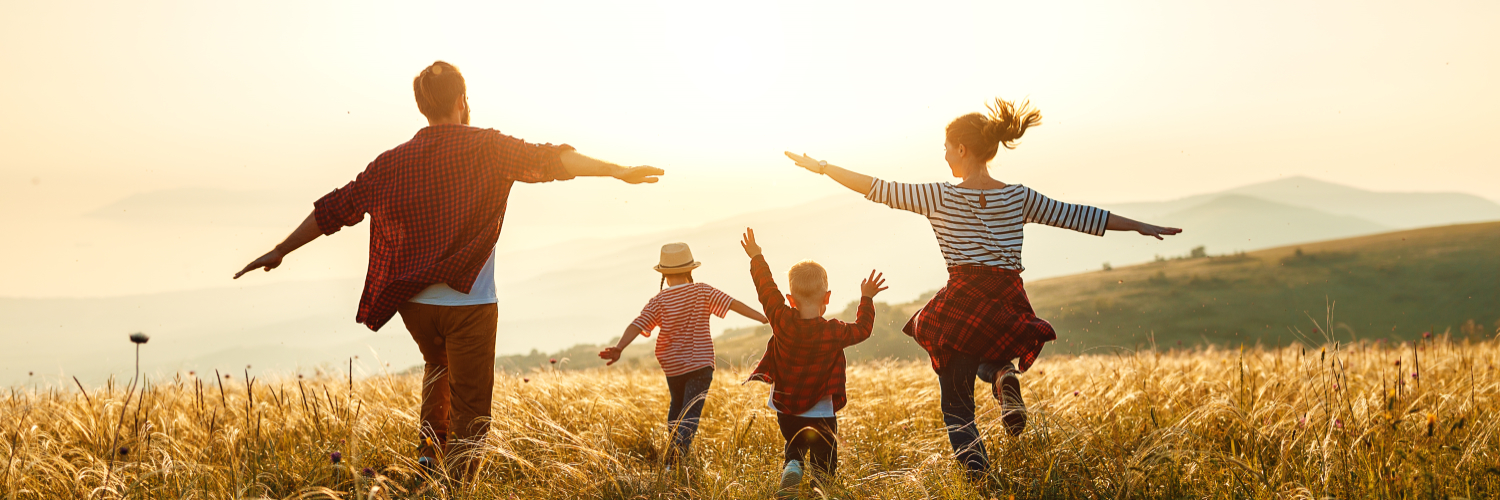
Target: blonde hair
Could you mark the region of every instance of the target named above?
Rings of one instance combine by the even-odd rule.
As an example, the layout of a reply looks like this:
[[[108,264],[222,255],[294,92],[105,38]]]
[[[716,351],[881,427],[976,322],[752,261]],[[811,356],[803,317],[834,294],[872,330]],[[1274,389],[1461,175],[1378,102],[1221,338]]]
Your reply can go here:
[[[828,280],[826,271],[823,266],[812,260],[804,260],[792,265],[788,272],[789,285],[791,294],[795,297],[810,302],[820,300],[822,294],[828,291]]]
[[[1022,101],[1019,105],[996,97],[993,104],[986,104],[989,114],[972,113],[961,116],[952,121],[946,130],[946,138],[950,143],[963,145],[980,159],[987,162],[995,156],[1000,146],[1010,149],[1014,149],[1016,141],[1020,139],[1028,128],[1041,125],[1041,113],[1027,101]]]

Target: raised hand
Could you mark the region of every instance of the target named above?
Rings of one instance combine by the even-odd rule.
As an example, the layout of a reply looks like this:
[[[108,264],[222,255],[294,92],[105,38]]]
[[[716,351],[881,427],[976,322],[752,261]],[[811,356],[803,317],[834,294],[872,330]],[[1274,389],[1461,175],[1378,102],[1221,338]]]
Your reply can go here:
[[[615,173],[614,177],[630,184],[649,183],[655,183],[659,181],[658,176],[663,175],[664,171],[659,168],[648,166],[637,166],[635,167],[623,167]]]
[[[234,280],[254,269],[261,268],[268,272],[281,264],[283,257],[281,251],[273,250],[249,263],[248,265],[234,275]]]
[[[606,366],[612,365],[620,359],[622,353],[622,349],[615,347],[609,347],[599,351],[599,358],[607,360]]]
[[[888,289],[888,287],[883,286],[885,282],[883,278],[883,273],[878,273],[873,269],[870,276],[861,283],[861,288],[862,296],[872,298],[880,292]]]
[[[800,155],[789,152],[783,152],[786,156],[794,161],[797,165],[814,173],[822,174],[825,173],[826,164],[804,154]]]
[[[745,233],[742,236],[742,240],[741,244],[747,255],[752,258],[762,254],[762,250],[755,240],[753,229],[747,228]]]

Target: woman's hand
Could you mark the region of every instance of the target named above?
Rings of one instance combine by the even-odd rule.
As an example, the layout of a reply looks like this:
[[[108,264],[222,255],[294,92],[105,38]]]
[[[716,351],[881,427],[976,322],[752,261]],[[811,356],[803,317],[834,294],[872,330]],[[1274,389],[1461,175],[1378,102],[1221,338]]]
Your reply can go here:
[[[804,154],[804,156],[789,152],[784,152],[784,154],[795,162],[799,166],[817,174],[824,174],[826,170],[826,163],[822,162]]]
[[[1142,235],[1154,237],[1159,240],[1163,240],[1162,235],[1175,235],[1183,231],[1179,228],[1165,227],[1143,223],[1139,223],[1139,227],[1135,228],[1136,232]]]

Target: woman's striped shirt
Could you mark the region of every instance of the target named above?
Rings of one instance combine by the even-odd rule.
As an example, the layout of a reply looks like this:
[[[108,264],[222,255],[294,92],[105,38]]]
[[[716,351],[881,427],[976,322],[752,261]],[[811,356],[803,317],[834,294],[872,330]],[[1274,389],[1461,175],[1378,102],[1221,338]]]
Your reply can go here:
[[[898,209],[910,211],[927,217],[935,233],[947,266],[980,265],[1022,271],[1021,254],[1024,223],[1040,223],[1100,236],[1104,234],[1110,212],[1095,207],[1058,202],[1022,185],[1014,184],[998,189],[973,189],[959,187],[948,183],[907,184],[875,179],[866,198]]]
[[[709,314],[724,318],[734,299],[723,292],[703,283],[688,283],[667,288],[651,299],[632,325],[640,328],[642,334],[649,337],[653,329],[660,327],[661,333],[656,342],[655,354],[665,374],[671,376],[687,373],[701,368],[714,366],[714,352],[710,335]]]

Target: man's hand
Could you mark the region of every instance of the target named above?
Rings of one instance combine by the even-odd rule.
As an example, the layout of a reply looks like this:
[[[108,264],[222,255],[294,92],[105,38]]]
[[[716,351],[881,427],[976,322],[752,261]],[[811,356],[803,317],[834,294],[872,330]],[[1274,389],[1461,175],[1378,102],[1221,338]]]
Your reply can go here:
[[[268,272],[281,264],[284,255],[278,250],[274,249],[253,261],[240,271],[234,275],[234,279],[238,279],[242,275],[258,268],[262,268]]]
[[[883,278],[883,273],[878,273],[873,269],[870,276],[861,283],[861,288],[862,296],[872,298],[880,292],[888,289],[888,287],[883,286],[885,282]]]
[[[659,168],[648,166],[637,166],[635,167],[619,167],[613,172],[612,176],[629,184],[650,183],[655,183],[659,181],[658,176],[663,175],[664,171]]]
[[[752,258],[762,254],[762,248],[756,243],[753,229],[747,228],[745,233],[742,236],[742,240],[741,244],[748,256]]]
[[[611,347],[603,349],[599,353],[599,358],[607,360],[606,366],[611,365],[618,361],[620,358],[622,353],[622,349],[615,347]]]

